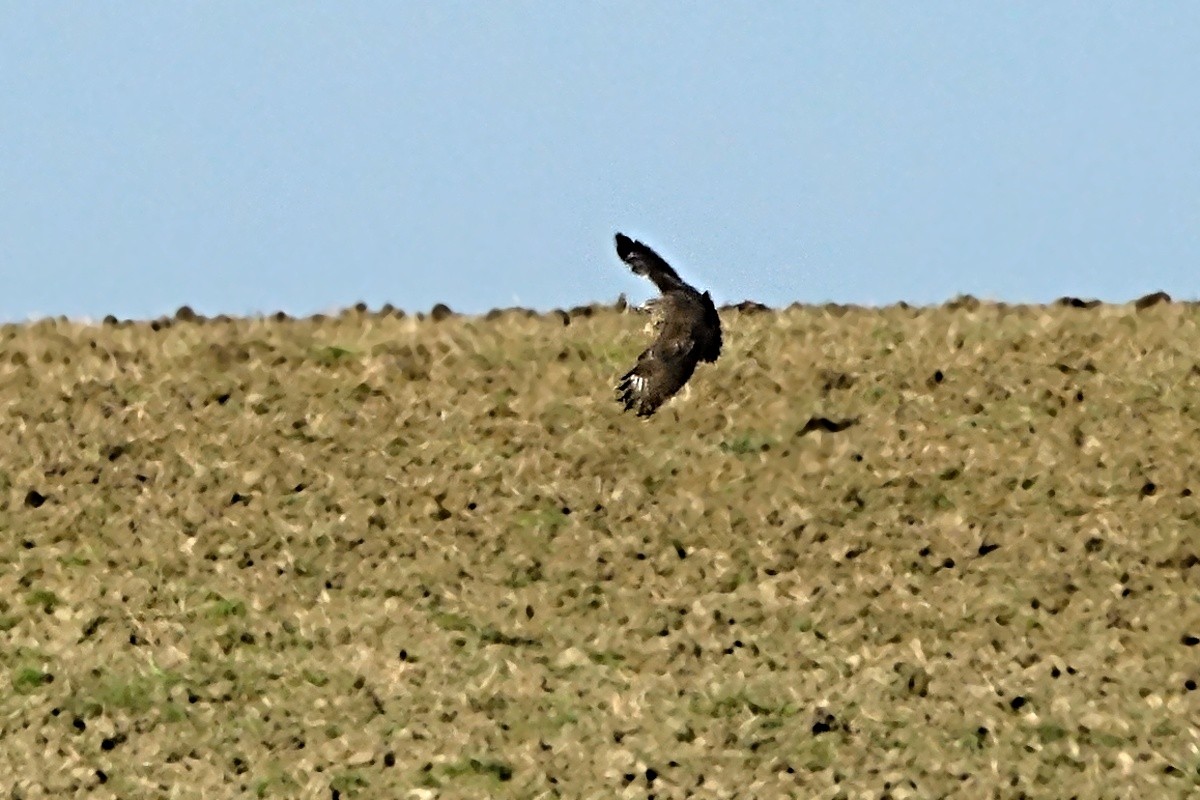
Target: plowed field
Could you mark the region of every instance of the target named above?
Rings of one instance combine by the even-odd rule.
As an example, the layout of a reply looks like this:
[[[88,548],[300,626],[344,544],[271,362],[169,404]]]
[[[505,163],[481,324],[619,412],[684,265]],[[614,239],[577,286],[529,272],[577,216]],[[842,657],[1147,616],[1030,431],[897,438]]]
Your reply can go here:
[[[601,306],[568,314],[406,315],[353,312],[321,319],[195,319],[86,325],[59,320],[0,327],[0,669],[0,793],[10,797],[757,798],[1168,798],[1200,794],[1200,308],[1186,304],[1006,307],[967,300],[936,308],[723,310],[726,352],[649,421],[620,412],[610,389],[647,340],[644,317]]]

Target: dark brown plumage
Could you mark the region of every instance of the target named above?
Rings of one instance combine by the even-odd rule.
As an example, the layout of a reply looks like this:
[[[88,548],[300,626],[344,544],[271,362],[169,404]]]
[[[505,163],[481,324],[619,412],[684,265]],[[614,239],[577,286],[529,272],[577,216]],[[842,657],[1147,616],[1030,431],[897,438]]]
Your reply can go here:
[[[648,417],[687,383],[699,362],[714,363],[721,353],[722,339],[719,315],[708,292],[701,293],[681,279],[672,267],[647,245],[617,232],[615,239],[618,256],[637,274],[649,278],[660,290],[662,296],[645,304],[654,314],[659,336],[640,356],[632,369],[622,376],[616,388],[619,400],[627,410],[634,410],[639,417]]]

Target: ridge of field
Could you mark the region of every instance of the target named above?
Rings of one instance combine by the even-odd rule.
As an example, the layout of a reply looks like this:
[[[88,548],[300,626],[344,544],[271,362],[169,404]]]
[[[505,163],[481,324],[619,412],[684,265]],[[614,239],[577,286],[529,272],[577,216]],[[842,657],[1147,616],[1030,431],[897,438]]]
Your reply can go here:
[[[644,316],[600,306],[542,315],[512,311],[479,317],[348,313],[311,319],[192,319],[89,325],[53,319],[0,329],[0,660],[11,690],[0,696],[0,790],[14,797],[878,798],[1189,797],[1200,789],[1200,545],[1196,467],[1200,425],[1200,308],[1182,304],[1007,306],[964,300],[938,308],[724,308],[725,352],[649,421],[621,412],[611,387],[648,341]]]

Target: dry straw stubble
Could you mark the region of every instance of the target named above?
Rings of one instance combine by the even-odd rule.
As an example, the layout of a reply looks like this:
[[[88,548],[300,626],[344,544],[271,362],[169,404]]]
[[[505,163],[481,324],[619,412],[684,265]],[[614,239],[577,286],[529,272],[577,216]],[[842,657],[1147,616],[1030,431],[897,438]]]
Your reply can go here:
[[[583,797],[936,797],[1186,796],[1197,789],[1197,569],[1194,445],[1200,420],[1197,311],[1188,305],[1007,307],[975,302],[934,309],[725,309],[726,353],[648,422],[621,413],[608,388],[643,346],[642,320],[598,306],[589,313],[401,316],[358,311],[317,320],[200,320],[94,326],[54,321],[0,328],[0,650],[12,689],[0,699],[0,770],[14,796],[257,796]]]

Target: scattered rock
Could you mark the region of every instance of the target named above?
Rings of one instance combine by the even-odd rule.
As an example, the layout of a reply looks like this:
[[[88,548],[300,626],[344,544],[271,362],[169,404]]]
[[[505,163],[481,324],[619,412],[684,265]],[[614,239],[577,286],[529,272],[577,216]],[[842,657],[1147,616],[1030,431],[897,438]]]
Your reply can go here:
[[[848,312],[854,309],[856,306],[833,303],[827,303],[821,306],[821,307],[824,312],[832,316],[839,317],[843,316]]]
[[[979,309],[981,305],[981,301],[969,294],[960,294],[944,304],[944,308],[952,310],[964,310],[973,311]]]
[[[736,304],[727,304],[721,308],[721,311],[734,311],[744,314],[757,314],[771,311],[770,307],[758,302],[750,300],[745,300]]]
[[[851,388],[857,381],[856,377],[848,373],[831,370],[822,370],[819,374],[823,382],[822,387],[822,393],[827,394],[834,390],[846,390]]]
[[[1138,299],[1134,303],[1135,309],[1139,311],[1144,310],[1161,303],[1171,303],[1171,297],[1165,292],[1159,291],[1154,293],[1146,295]]]
[[[1101,301],[1095,299],[1085,300],[1076,297],[1068,296],[1064,296],[1055,301],[1055,305],[1072,308],[1081,309],[1090,309],[1101,305]]]
[[[813,431],[840,432],[856,424],[858,418],[835,420],[825,417],[812,416],[797,433],[797,436],[803,436]]]

